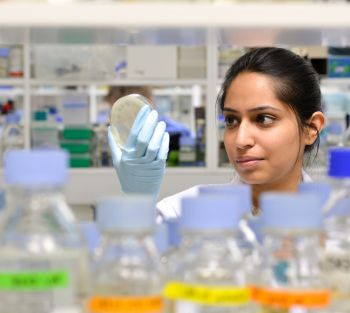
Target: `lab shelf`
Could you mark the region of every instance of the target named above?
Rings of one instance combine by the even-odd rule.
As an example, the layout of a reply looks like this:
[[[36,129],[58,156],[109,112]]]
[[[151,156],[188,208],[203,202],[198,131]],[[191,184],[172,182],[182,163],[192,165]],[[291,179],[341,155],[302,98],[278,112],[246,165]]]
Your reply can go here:
[[[143,85],[164,86],[185,85],[183,86],[196,85],[204,85],[208,82],[204,79],[182,79],[177,79],[170,80],[166,79],[146,79],[140,80],[130,79],[108,80],[64,80],[66,79],[58,80],[30,79],[30,84],[34,86],[36,85],[59,86],[86,86],[95,85],[99,86],[103,85],[107,86],[138,86]]]
[[[71,169],[68,183],[65,189],[65,192],[70,204],[94,204],[99,197],[104,196],[108,196],[120,194],[121,190],[114,168],[87,168],[85,169]],[[187,188],[200,184],[212,184],[232,181],[233,171],[232,169],[209,170],[204,168],[167,168],[160,192],[160,198],[179,192]]]
[[[0,86],[22,86],[24,83],[24,79],[20,78],[1,78],[0,81]]]

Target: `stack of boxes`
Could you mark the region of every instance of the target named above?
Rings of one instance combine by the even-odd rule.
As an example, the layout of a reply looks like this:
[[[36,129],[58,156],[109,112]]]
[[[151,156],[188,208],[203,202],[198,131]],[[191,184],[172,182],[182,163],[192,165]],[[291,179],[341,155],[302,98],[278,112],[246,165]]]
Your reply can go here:
[[[70,155],[70,167],[91,167],[93,164],[93,156],[95,143],[94,140],[94,132],[92,128],[84,126],[66,126],[61,134],[61,138],[60,147],[68,151]]]

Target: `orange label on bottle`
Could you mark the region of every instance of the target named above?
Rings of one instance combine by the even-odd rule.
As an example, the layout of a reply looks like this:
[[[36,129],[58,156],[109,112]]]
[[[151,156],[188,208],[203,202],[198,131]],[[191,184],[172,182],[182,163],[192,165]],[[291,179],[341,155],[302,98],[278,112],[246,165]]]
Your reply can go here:
[[[98,296],[94,296],[89,301],[88,308],[91,313],[158,313],[162,312],[163,308],[163,302],[161,296],[139,297],[114,297]]]
[[[267,289],[261,288],[253,287],[251,288],[253,300],[263,305],[270,307],[288,309],[294,306],[299,306],[310,309],[325,308],[330,304],[331,297],[329,290],[285,290]]]

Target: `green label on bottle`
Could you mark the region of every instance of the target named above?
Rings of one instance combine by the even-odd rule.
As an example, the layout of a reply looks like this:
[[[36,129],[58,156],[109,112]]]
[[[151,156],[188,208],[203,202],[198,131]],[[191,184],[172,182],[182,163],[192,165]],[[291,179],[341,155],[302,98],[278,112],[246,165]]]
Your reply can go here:
[[[0,290],[27,291],[45,291],[60,288],[66,288],[69,283],[69,274],[65,271],[32,271],[28,272],[0,272]]]

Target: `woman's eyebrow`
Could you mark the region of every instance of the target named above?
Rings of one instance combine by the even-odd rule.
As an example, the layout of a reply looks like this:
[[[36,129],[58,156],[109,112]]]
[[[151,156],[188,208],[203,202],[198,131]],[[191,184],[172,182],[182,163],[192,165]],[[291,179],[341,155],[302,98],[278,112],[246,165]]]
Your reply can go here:
[[[252,112],[268,110],[273,110],[281,112],[283,110],[270,106],[260,106],[258,107],[252,108],[246,111],[251,112]],[[232,108],[226,107],[224,107],[223,110],[225,112],[239,113],[238,111]]]

